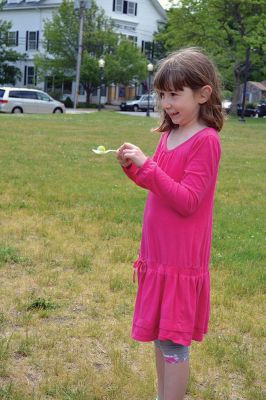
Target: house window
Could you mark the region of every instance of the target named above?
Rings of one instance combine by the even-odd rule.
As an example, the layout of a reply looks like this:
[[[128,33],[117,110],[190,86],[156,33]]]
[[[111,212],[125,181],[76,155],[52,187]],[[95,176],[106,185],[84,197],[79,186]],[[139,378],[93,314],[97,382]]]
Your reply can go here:
[[[36,72],[34,67],[32,66],[25,66],[24,77],[24,84],[25,86],[30,85],[36,85]]]
[[[9,31],[7,34],[7,42],[8,46],[18,46],[18,31]]]
[[[51,92],[53,89],[53,77],[47,76],[45,78],[44,87],[46,92]]]
[[[45,91],[55,97],[60,97],[64,94],[72,94],[72,79],[67,77],[62,79],[61,77],[51,76],[47,76],[46,75],[44,84],[45,83],[44,88],[45,86]],[[84,92],[83,86],[81,84],[79,94],[83,94],[82,91]]]
[[[35,83],[35,71],[34,67],[28,67],[27,80],[27,84],[32,85],[36,84]]]
[[[133,2],[128,1],[127,4],[128,2],[127,7],[127,14],[131,15],[135,15],[135,3]]]
[[[123,86],[119,86],[118,95],[118,97],[125,97],[125,87]]]
[[[137,16],[137,3],[135,2],[123,0],[113,0],[113,11],[120,13]]]
[[[63,86],[63,93],[66,94],[71,94],[72,92],[72,80],[70,79],[68,80],[67,78],[65,81],[64,79]],[[80,91],[79,92],[81,95]],[[83,87],[82,88],[83,90]]]
[[[29,41],[28,46],[29,50],[33,50],[37,49],[37,32],[29,32]]]
[[[150,42],[142,41],[141,52],[144,53],[145,57],[149,59],[150,60],[159,60],[165,57],[166,55],[166,51],[164,45],[161,41],[154,41]]]
[[[27,31],[26,34],[26,50],[38,50],[39,44],[39,31]]]
[[[114,4],[115,10],[113,11],[120,12],[122,13],[123,11],[123,0],[114,0]]]
[[[137,36],[128,35],[127,37],[129,41],[130,40],[135,46],[137,46],[137,42],[138,40]]]
[[[153,59],[153,57],[154,47],[153,42],[150,42],[142,41],[142,46],[141,50],[143,54],[144,52],[145,57],[149,59]]]

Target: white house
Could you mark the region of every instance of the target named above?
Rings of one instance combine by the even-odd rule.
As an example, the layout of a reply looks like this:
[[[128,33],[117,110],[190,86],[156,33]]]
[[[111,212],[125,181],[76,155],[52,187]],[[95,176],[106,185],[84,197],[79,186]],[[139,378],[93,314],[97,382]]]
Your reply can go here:
[[[17,86],[24,87],[35,86],[37,83],[37,78],[33,60],[35,53],[43,51],[43,29],[45,20],[51,19],[52,15],[60,5],[63,0],[4,0],[4,6],[0,13],[0,19],[11,22],[13,24],[8,36],[9,44],[18,52],[27,54],[27,61],[19,61],[16,65],[21,71],[22,77],[20,82],[17,82]],[[111,17],[115,24],[117,31],[125,35],[144,51],[148,47],[152,40],[154,32],[157,32],[159,26],[165,22],[165,11],[157,0],[137,0],[133,1],[121,0],[96,0],[97,5],[103,8],[107,16]],[[69,82],[61,87],[64,96],[69,95],[73,98],[73,94],[75,91],[75,84]],[[112,100],[119,100],[123,95],[122,91],[117,88],[112,96]],[[38,84],[38,88],[47,89],[46,83]],[[79,100],[84,101],[86,96],[81,94]]]

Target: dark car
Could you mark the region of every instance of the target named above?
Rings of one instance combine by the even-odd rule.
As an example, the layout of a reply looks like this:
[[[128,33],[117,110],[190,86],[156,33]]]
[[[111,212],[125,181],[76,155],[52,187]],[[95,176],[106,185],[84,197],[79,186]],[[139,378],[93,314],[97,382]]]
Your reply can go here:
[[[255,108],[247,106],[246,108],[245,106],[244,112],[244,116],[247,117],[255,117],[257,113],[257,110]],[[238,116],[242,116],[242,106],[238,104],[237,109],[237,114]]]
[[[262,103],[257,106],[256,113],[258,116],[259,117],[261,118],[266,116],[266,102],[264,102]]]

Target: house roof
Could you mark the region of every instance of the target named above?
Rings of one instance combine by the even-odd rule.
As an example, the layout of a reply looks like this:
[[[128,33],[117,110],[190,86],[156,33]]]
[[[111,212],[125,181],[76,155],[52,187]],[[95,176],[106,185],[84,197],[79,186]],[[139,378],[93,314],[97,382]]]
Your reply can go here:
[[[152,4],[153,4],[156,9],[160,14],[163,18],[164,20],[166,17],[166,13],[164,9],[161,4],[160,4],[158,0],[150,0]]]
[[[250,83],[251,84],[256,87],[260,90],[262,91],[266,91],[266,84],[265,84],[262,82],[249,81]]]
[[[52,1],[47,2],[46,0],[15,0],[13,1],[3,0],[4,9],[24,8],[41,7],[49,7],[58,6],[61,4],[62,0],[58,0]],[[151,2],[162,18],[164,21],[166,17],[166,13],[164,9],[161,5],[158,0],[147,0]]]
[[[49,1],[47,4],[46,0],[18,0],[13,2],[13,1],[4,0],[3,2],[4,6],[4,10],[12,9],[29,8],[34,8],[38,7],[43,8],[57,7],[61,4],[61,0],[57,0],[51,3]]]

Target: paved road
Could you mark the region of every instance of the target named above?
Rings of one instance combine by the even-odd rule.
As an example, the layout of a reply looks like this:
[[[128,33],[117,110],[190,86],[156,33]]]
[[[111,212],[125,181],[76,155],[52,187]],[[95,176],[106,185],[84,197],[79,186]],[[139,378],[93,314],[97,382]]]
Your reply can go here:
[[[67,108],[66,111],[67,114],[82,114],[98,112],[98,109],[79,109]],[[146,112],[142,112],[124,111],[116,111],[114,107],[114,111],[122,115],[126,115],[137,116],[146,117]],[[159,116],[161,115],[157,112],[154,112],[150,111],[150,117],[157,118],[161,117]]]
[[[118,111],[118,113],[124,115],[139,116],[146,117],[146,112],[135,112],[125,111],[121,112],[123,111]],[[156,112],[150,112],[150,117],[157,118],[161,117],[160,116],[160,114]]]
[[[66,108],[66,114],[83,114],[96,112],[99,110],[95,109],[80,109]]]

